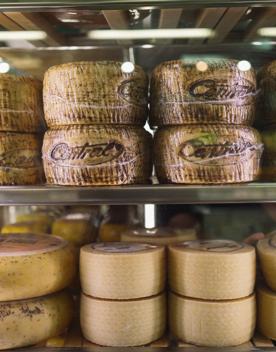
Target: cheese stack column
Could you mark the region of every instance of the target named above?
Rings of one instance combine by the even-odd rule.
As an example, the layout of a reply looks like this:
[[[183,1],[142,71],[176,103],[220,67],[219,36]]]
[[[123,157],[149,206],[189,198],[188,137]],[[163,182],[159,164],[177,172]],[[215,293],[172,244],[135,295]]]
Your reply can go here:
[[[256,267],[255,260],[255,249],[250,246],[226,240],[212,240],[208,241],[189,241],[169,246],[169,283],[171,291],[169,305],[169,321],[171,332],[178,338],[190,344],[213,347],[234,346],[244,343],[250,340],[254,332],[256,315],[254,288]]]
[[[80,274],[82,290],[80,319],[82,332],[85,338],[98,345],[123,347],[124,346],[138,346],[148,344],[162,336],[165,330],[166,322],[166,298],[164,293],[165,279],[165,251],[164,247],[145,244],[124,243],[114,242],[112,243],[104,243],[92,244],[82,247],[80,259]]]
[[[135,66],[132,72],[125,73],[123,64],[118,62],[101,61],[103,62],[80,62],[54,66],[45,73],[43,93],[45,117],[49,129],[45,135],[42,152],[46,179],[49,184],[90,186],[91,185],[108,185],[139,184],[148,183],[152,172],[151,149],[151,135],[143,129],[147,113],[147,98],[148,80],[146,74],[139,66]]]
[[[208,184],[216,184],[249,182],[258,179],[260,168],[260,160],[263,148],[258,132],[249,126],[253,123],[255,114],[256,92],[256,80],[254,70],[242,71],[238,69],[238,61],[222,59],[212,59],[203,61],[170,61],[160,64],[153,72],[151,83],[151,110],[150,117],[151,125],[160,127],[155,136],[154,143],[154,162],[159,183]]]
[[[20,234],[10,234],[8,235],[0,235],[0,266],[1,270],[0,287],[0,349],[7,349],[32,345],[38,343],[62,333],[69,327],[73,314],[73,299],[64,289],[70,284],[74,277],[76,264],[76,258],[72,249],[67,242],[58,237],[46,235]]]
[[[258,242],[257,247],[257,251],[260,264],[263,275],[267,286],[264,285],[258,288],[258,294],[257,298],[258,308],[258,328],[261,333],[265,336],[271,339],[276,340],[276,234],[274,234],[269,237],[265,239]]]
[[[14,76],[7,74],[0,74],[0,157],[1,161],[0,166],[0,185],[22,185],[37,184],[43,182],[43,172],[41,158],[41,138],[39,134],[42,132],[43,117],[42,110],[42,87],[41,82],[31,78]]]

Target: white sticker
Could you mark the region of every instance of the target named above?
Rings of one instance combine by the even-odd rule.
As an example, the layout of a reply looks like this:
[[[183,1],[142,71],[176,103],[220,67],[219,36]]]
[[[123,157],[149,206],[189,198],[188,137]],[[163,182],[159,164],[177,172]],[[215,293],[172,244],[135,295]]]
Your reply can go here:
[[[243,245],[231,240],[203,240],[201,241],[191,241],[183,242],[183,243],[179,245],[188,248],[202,251],[221,252],[232,252],[240,249],[243,248]]]
[[[92,248],[97,250],[109,253],[126,253],[144,251],[144,250],[156,248],[156,246],[146,244],[134,243],[114,242],[112,243],[102,243],[94,244],[93,243]]]

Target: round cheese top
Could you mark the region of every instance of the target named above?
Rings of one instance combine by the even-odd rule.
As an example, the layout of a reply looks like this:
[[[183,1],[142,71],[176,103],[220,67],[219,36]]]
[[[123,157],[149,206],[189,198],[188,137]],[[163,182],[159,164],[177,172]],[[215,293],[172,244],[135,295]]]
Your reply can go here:
[[[160,237],[177,236],[177,233],[172,229],[163,227],[159,228],[149,228],[151,229],[143,228],[138,228],[132,229],[132,230],[125,233],[130,235],[140,237],[138,236],[147,237]]]
[[[129,253],[146,251],[151,250],[158,248],[157,246],[147,244],[139,243],[134,243],[116,242],[112,242],[110,243],[100,243],[89,245],[92,250],[95,250],[100,252],[109,253],[121,253],[119,254],[125,253]]]
[[[226,252],[224,253],[230,252],[234,252],[243,248],[244,246],[245,245],[229,240],[203,240],[199,241],[188,241],[181,243],[177,244],[177,246],[182,248],[200,251],[213,252]]]
[[[61,238],[54,236],[50,235],[30,234],[10,234],[8,235],[0,235],[0,256],[15,256],[32,255],[54,251],[62,248],[66,246],[68,242]]]

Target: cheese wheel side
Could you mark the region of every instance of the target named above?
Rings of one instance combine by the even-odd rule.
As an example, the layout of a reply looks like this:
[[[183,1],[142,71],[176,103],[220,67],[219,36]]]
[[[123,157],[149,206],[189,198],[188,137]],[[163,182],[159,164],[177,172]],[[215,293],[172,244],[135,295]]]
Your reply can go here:
[[[264,286],[258,288],[257,299],[258,313],[257,318],[258,316],[258,329],[262,335],[272,340],[276,340],[276,293],[275,293]]]
[[[260,266],[266,282],[269,287],[274,291],[276,291],[276,274],[275,276],[276,270],[276,236],[275,234],[267,238],[258,242],[257,247],[257,252],[260,264]]]

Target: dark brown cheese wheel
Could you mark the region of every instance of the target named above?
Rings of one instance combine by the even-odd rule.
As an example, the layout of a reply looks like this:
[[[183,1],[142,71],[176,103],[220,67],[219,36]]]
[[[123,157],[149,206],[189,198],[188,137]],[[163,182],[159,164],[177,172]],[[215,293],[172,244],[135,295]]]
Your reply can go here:
[[[237,66],[238,61],[234,60],[216,59],[204,60],[208,67],[204,72],[200,71],[196,62],[174,61],[170,61],[162,63],[154,70],[151,82],[151,125],[156,126],[186,124],[224,124],[226,123],[248,125],[252,124],[255,116],[256,86],[256,82],[255,73],[253,69],[246,71],[240,71]]]
[[[122,126],[96,126],[91,125],[87,126],[70,126],[47,131],[44,138],[43,149],[43,163],[48,184],[89,186],[92,185],[112,185],[148,183],[151,173],[152,168],[151,161],[151,135],[145,131],[142,127]]]
[[[39,132],[42,128],[43,121],[42,96],[42,83],[39,81],[31,78],[18,76],[7,74],[0,74],[0,131],[23,132]]]
[[[250,127],[219,125],[191,125],[187,126],[179,126],[162,128],[156,133],[154,143],[154,159],[157,176],[161,183],[207,184],[215,184],[247,182],[256,180],[259,174],[259,167],[263,146],[258,132]]]
[[[260,91],[258,102],[258,115],[257,122],[259,126],[265,126],[271,124],[276,123],[276,59],[269,64],[265,66],[259,71],[258,76],[258,84]]]
[[[138,66],[134,66],[134,71],[130,73],[126,73],[122,71],[122,62],[100,61],[98,62],[77,62],[54,66],[46,72],[44,80],[44,91],[43,89],[45,118],[49,127],[55,127],[64,125],[89,124],[121,124],[144,125],[147,113],[147,104],[148,80],[144,71]]]
[[[264,130],[261,134],[263,143],[264,143],[264,152],[262,164],[262,172],[261,174],[263,179],[267,181],[275,181],[276,179],[276,125],[272,125],[268,131],[268,129]]]
[[[28,185],[41,183],[44,178],[41,157],[41,144],[39,136],[31,134],[0,132],[0,185]]]

